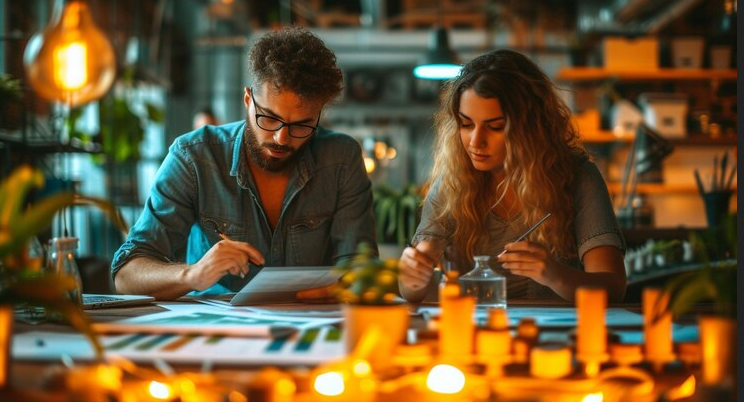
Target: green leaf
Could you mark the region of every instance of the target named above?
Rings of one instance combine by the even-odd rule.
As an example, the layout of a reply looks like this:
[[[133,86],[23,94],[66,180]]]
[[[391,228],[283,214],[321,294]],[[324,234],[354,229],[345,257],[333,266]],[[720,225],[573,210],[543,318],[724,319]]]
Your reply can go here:
[[[0,243],[0,258],[4,257],[9,252],[20,247],[28,242],[31,237],[35,236],[50,225],[55,214],[66,207],[74,204],[74,194],[67,192],[55,194],[44,199],[35,204],[22,215],[13,225],[10,229],[13,234],[12,239],[6,243],[4,242]]]
[[[44,183],[44,178],[41,172],[34,170],[28,166],[24,165],[13,171],[9,177],[0,186],[0,229],[10,227],[15,219],[19,214],[24,204],[26,195],[32,187],[42,187]]]
[[[165,116],[163,109],[158,107],[153,104],[148,102],[146,105],[148,119],[153,122],[160,123],[164,122]]]

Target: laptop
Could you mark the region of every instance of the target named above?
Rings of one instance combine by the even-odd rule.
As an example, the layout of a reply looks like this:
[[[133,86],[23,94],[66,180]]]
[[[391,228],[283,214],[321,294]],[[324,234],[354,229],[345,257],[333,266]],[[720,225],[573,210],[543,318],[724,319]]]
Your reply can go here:
[[[153,296],[137,295],[102,294],[88,294],[86,293],[82,295],[82,303],[84,309],[96,309],[114,307],[137,306],[147,305],[152,303],[156,300]]]
[[[297,291],[312,288],[326,286],[336,282],[343,273],[330,266],[292,266],[290,267],[264,267],[237,293],[230,299],[230,304],[237,306],[264,304],[289,303],[296,302],[295,295]]]

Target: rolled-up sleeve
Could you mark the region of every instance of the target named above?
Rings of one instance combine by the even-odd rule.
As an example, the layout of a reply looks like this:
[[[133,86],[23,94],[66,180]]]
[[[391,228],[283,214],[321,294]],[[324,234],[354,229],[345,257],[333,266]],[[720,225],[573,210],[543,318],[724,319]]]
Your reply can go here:
[[[576,186],[574,194],[575,212],[574,228],[579,258],[583,260],[584,253],[596,247],[609,245],[617,248],[624,253],[627,248],[614,212],[610,196],[604,180],[596,166],[591,161],[586,161],[582,167],[576,181]]]
[[[187,242],[191,227],[195,221],[194,209],[196,193],[195,176],[192,163],[176,142],[170,147],[169,152],[158,170],[154,183],[141,215],[130,231],[125,241],[113,256],[111,271],[113,277],[130,259],[137,257],[147,257],[167,262],[184,260]]]

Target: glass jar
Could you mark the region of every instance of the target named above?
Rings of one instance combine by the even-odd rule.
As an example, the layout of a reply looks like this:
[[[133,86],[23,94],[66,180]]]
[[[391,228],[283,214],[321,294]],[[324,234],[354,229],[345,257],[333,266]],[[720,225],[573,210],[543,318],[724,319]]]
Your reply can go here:
[[[69,292],[68,296],[73,300],[81,301],[82,285],[82,281],[78,267],[76,263],[74,255],[77,249],[78,243],[78,238],[72,237],[59,237],[50,239],[49,244],[49,255],[47,259],[46,269],[51,272],[55,272],[60,275],[68,275],[74,277],[77,283],[76,289]]]
[[[491,257],[487,255],[474,256],[475,266],[471,271],[459,277],[459,281],[462,295],[473,295],[476,299],[476,304],[477,308],[506,308],[506,278],[492,270],[489,263]]]
[[[43,265],[44,259],[46,253],[42,244],[37,237],[33,236],[29,241],[27,247],[27,268],[35,272],[40,272]]]

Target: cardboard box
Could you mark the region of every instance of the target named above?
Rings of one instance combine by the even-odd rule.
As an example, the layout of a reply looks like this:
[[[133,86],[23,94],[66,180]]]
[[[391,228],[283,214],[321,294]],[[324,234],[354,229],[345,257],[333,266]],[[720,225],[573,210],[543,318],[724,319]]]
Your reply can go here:
[[[673,66],[677,68],[701,68],[702,66],[703,53],[705,42],[702,37],[688,36],[690,37],[677,37],[672,39],[671,44]]]
[[[603,42],[604,64],[605,69],[609,70],[624,71],[654,71],[659,69],[659,44],[657,38],[653,37],[640,37],[636,38],[614,37],[606,37]]]
[[[688,98],[686,94],[678,93],[643,93],[639,95],[639,104],[642,108],[645,122],[662,136],[666,138],[683,138],[687,135],[686,128],[686,124],[688,108]]]

